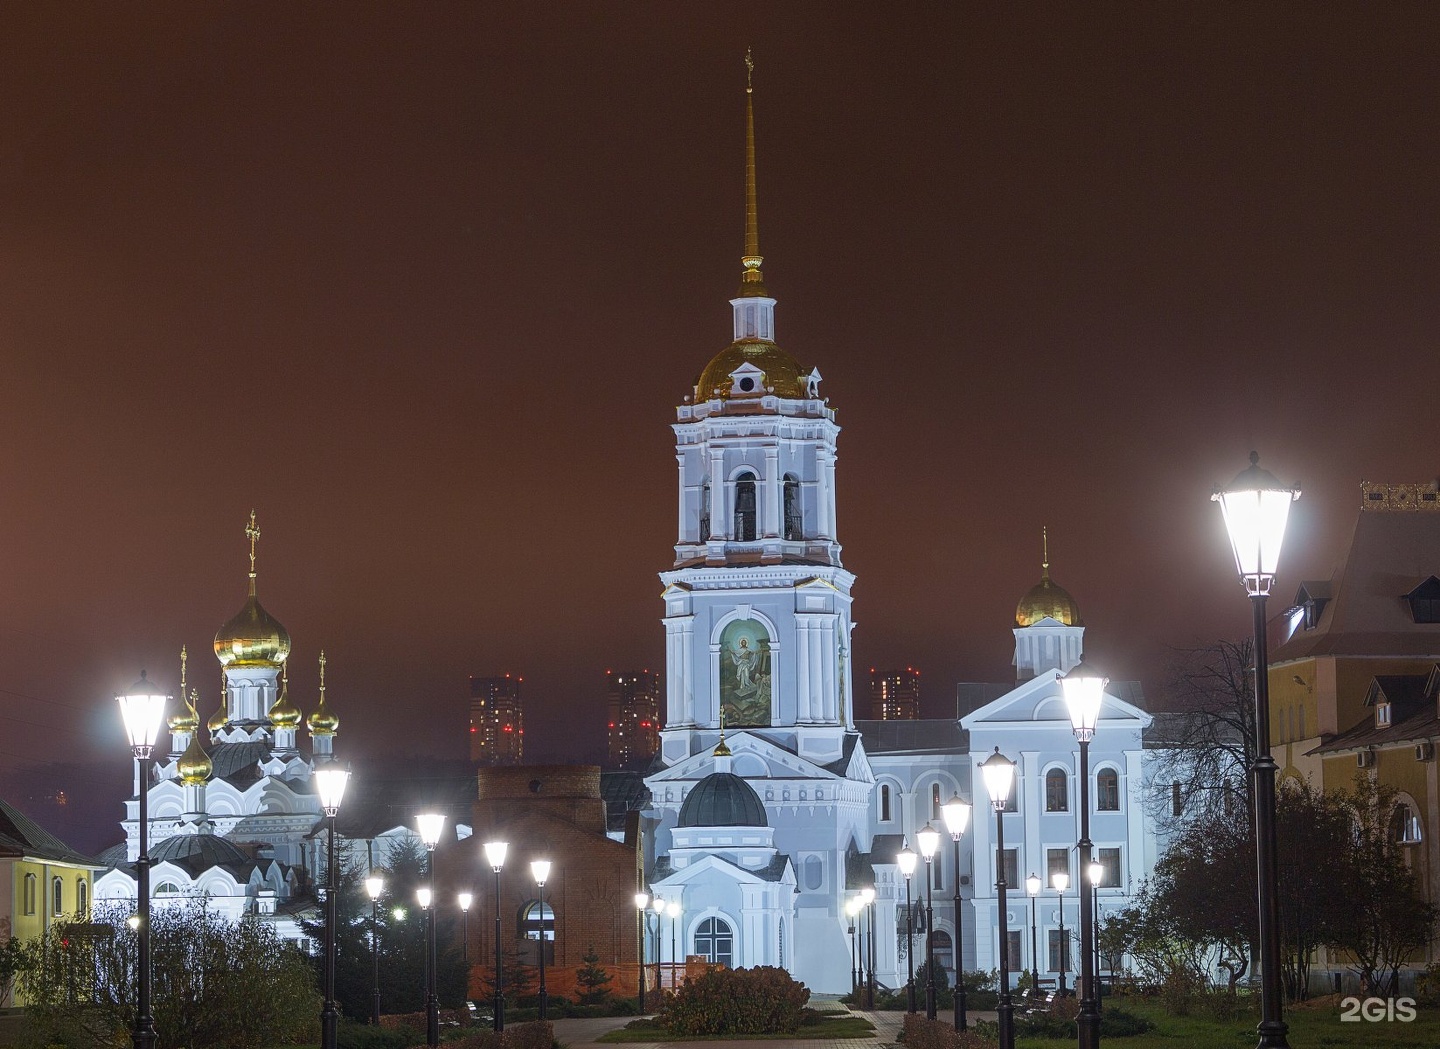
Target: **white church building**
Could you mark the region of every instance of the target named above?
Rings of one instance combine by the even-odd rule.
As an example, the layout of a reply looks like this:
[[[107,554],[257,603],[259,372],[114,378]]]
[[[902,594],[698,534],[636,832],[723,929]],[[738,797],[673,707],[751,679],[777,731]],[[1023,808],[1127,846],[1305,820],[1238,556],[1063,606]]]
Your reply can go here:
[[[1032,968],[1026,874],[1045,876],[1047,887],[1037,907],[1040,978],[1053,977],[1061,962],[1059,906],[1047,875],[1068,868],[1067,935],[1077,921],[1078,754],[1058,679],[1081,661],[1084,630],[1074,599],[1050,579],[1047,553],[1040,582],[1019,602],[1014,629],[1016,684],[961,691],[980,700],[945,721],[856,722],[851,650],[853,574],[842,566],[836,486],[838,426],[814,367],[804,367],[775,341],[775,305],[762,277],[756,212],[753,106],[747,87],[747,219],[740,291],[732,301],[733,341],[710,360],[676,413],[677,535],[673,568],[662,573],[666,651],[666,703],[659,757],[646,779],[651,795],[646,876],[651,894],[680,905],[675,941],[659,937],[662,963],[698,956],[731,966],[781,965],[817,992],[848,992],[852,982],[852,944],[845,904],[864,886],[875,887],[876,981],[894,987],[906,980],[905,889],[894,856],[930,820],[943,830],[938,806],[956,794],[975,805],[972,823],[961,839],[958,871],[948,834],[933,865],[935,944],[940,962],[953,971],[957,943],[965,970],[998,968],[999,925],[994,819],[972,758],[999,749],[1018,764],[1013,812],[1004,814],[1011,969],[1017,975]],[[1145,812],[1142,735],[1150,721],[1135,685],[1114,684],[1108,691],[1091,751],[1091,833],[1106,874],[1098,894],[1102,914],[1123,907],[1156,860],[1157,846]],[[923,899],[926,870],[922,865],[910,889]],[[963,901],[958,916],[953,901],[957,876]]]

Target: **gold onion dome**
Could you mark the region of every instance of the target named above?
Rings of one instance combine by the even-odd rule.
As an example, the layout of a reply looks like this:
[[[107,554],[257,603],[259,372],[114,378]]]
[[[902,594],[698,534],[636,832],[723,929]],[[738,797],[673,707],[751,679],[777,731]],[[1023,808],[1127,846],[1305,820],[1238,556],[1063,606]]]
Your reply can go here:
[[[322,650],[319,661],[320,669],[319,701],[316,707],[307,720],[307,725],[312,736],[324,736],[335,735],[338,730],[339,718],[328,710],[326,703],[326,688],[324,680],[326,659]]]
[[[201,745],[197,736],[192,738],[187,748],[181,756],[177,764],[180,778],[184,784],[194,785],[205,783],[213,774],[213,763]]]
[[[246,532],[250,542],[250,565],[248,598],[241,610],[222,627],[215,637],[214,651],[222,666],[277,666],[283,663],[290,652],[291,640],[289,632],[260,605],[256,593],[255,544],[260,534],[253,509]]]
[[[298,727],[302,719],[302,712],[292,704],[288,696],[288,684],[282,681],[280,692],[275,704],[271,707],[267,714],[268,718],[276,728],[293,730]]]
[[[1015,619],[1017,627],[1029,627],[1046,618],[1053,619],[1067,626],[1078,626],[1082,624],[1077,604],[1068,591],[1052,581],[1049,572],[1048,547],[1048,532],[1043,535],[1044,553],[1042,564],[1042,579],[1026,593],[1017,606]]]
[[[789,399],[803,399],[806,395],[805,373],[793,357],[772,341],[755,338],[738,339],[714,357],[703,371],[697,384],[696,400],[702,401],[717,397],[728,398],[732,387],[731,373],[745,363],[750,363],[764,372],[763,393],[773,392],[776,396]]]
[[[166,720],[171,733],[194,733],[199,725],[199,716],[196,707],[198,697],[192,690],[187,697],[186,680],[188,655],[186,646],[182,645],[181,653],[180,692],[182,703],[181,708]]]
[[[207,728],[212,734],[223,731],[228,723],[228,715],[227,704],[223,698],[221,704],[215,713],[210,718],[207,723]]]

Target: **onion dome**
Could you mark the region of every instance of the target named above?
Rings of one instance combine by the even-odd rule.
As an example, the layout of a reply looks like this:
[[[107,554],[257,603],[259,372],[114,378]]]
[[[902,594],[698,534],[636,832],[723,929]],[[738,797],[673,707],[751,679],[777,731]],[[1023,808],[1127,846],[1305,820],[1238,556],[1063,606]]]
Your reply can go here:
[[[222,683],[222,690],[220,704],[217,710],[208,720],[207,727],[212,734],[223,731],[229,721],[228,708],[228,695]]]
[[[200,743],[198,736],[192,736],[190,743],[178,761],[177,766],[181,781],[189,785],[199,785],[209,780],[213,772],[213,763]]]
[[[1041,581],[1031,588],[1017,605],[1015,618],[1017,627],[1029,627],[1046,618],[1055,620],[1067,626],[1078,626],[1082,625],[1077,603],[1067,591],[1052,581],[1049,572],[1048,549],[1048,533],[1042,531],[1044,546]]]
[[[287,658],[291,645],[289,632],[260,605],[256,593],[255,545],[260,535],[253,509],[245,532],[250,541],[250,565],[248,598],[243,608],[218,631],[214,643],[215,654],[223,666],[278,666]]]
[[[195,705],[198,698],[192,691],[187,699],[186,685],[187,663],[187,647],[182,645],[181,653],[180,692],[182,703],[181,709],[167,719],[167,723],[171,732],[177,734],[193,734],[199,725],[199,716]]]
[[[727,826],[768,827],[763,803],[756,792],[743,778],[728,772],[715,772],[702,779],[688,795],[680,809],[678,827],[716,827]]]
[[[282,679],[281,689],[275,703],[267,713],[267,717],[277,729],[295,730],[302,720],[302,712],[290,700],[288,696],[288,682]]]
[[[338,730],[339,718],[327,709],[326,702],[325,674],[326,658],[322,650],[319,659],[320,673],[319,700],[315,709],[309,717],[307,723],[311,736],[333,736]]]

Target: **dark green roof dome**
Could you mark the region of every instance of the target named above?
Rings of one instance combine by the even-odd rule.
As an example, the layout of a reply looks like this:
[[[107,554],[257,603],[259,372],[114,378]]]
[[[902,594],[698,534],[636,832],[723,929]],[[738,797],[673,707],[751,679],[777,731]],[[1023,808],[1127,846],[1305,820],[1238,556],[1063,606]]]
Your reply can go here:
[[[728,772],[715,772],[702,779],[688,795],[681,807],[678,826],[682,828],[730,826],[761,827],[768,826],[763,803],[757,793],[743,778]]]

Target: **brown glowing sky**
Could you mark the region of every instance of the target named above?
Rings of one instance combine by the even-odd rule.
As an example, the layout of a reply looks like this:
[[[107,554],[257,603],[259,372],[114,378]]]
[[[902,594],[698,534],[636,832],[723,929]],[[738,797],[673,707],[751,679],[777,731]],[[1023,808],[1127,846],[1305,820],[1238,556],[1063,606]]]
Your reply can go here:
[[[1305,483],[1279,589],[1331,572],[1356,514],[1358,481],[1435,477],[1440,183],[1433,4],[1029,6],[798,5],[211,4],[7,5],[0,21],[0,339],[5,397],[0,419],[0,760],[123,758],[110,695],[144,668],[174,686],[179,645],[189,644],[209,714],[219,686],[209,641],[244,598],[245,514],[259,508],[261,599],[295,636],[291,691],[309,709],[319,647],[326,648],[343,749],[461,752],[467,673],[524,673],[535,757],[570,757],[594,746],[603,669],[661,664],[659,581],[674,542],[673,407],[727,337],[741,245],[743,51],[755,47],[762,245],[782,346],[820,371],[841,423],[841,537],[856,584],[856,664],[921,666],[929,714],[952,711],[954,681],[1007,679],[1013,603],[1038,578],[1040,525],[1050,525],[1055,576],[1082,604],[1091,655],[1158,692],[1171,647],[1246,632],[1249,619],[1209,493],[1259,448],[1264,465]]]

